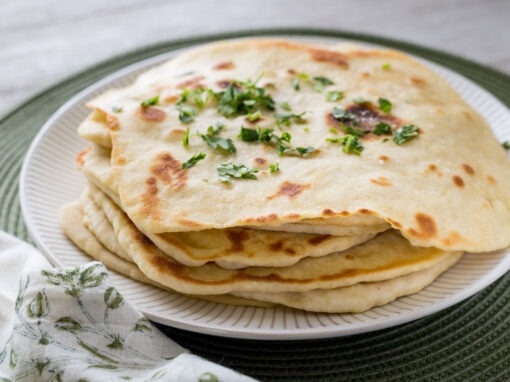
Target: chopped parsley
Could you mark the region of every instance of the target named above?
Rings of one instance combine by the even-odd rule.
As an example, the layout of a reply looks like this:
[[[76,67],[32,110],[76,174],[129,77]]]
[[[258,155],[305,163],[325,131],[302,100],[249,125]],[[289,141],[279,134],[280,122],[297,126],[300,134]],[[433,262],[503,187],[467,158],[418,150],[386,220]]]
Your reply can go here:
[[[225,127],[224,123],[218,122],[214,125],[216,126],[209,126],[207,130],[208,134],[214,136],[218,136]]]
[[[207,135],[201,134],[201,138],[206,142],[208,146],[223,153],[234,153],[237,151],[235,146],[233,142],[230,138],[222,138],[214,135],[206,134]]]
[[[206,154],[202,152],[194,154],[187,162],[186,162],[182,164],[182,168],[184,169],[188,169],[196,165],[197,163],[198,162],[206,158]]]
[[[256,82],[248,81],[233,81],[225,90],[215,93],[214,96],[218,102],[218,112],[222,115],[228,118],[234,117],[245,114],[253,113],[257,110],[264,108],[272,111],[275,110],[275,103],[272,97],[266,93],[266,89],[261,87],[257,87]]]
[[[179,111],[179,120],[183,123],[187,124],[193,122],[197,114],[197,110],[195,108],[185,105],[182,104],[177,106]]]
[[[380,98],[378,99],[379,109],[382,111],[386,113],[390,113],[392,109],[392,104],[389,100],[382,98]]]
[[[339,131],[338,130],[334,128],[330,128],[329,131],[333,134],[338,134]]]
[[[331,143],[341,143],[343,147],[342,146],[342,151],[348,154],[360,155],[363,150],[363,147],[360,141],[359,136],[348,134],[344,136],[339,138],[327,138],[326,140]]]
[[[327,101],[332,102],[337,102],[344,98],[344,92],[335,90],[328,92],[326,97]]]
[[[242,125],[241,130],[239,136],[243,141],[247,142],[251,142],[258,141],[259,139],[259,132],[255,129],[246,128]]]
[[[276,113],[275,116],[276,123],[278,127],[285,126],[289,126],[293,122],[298,123],[302,123],[306,122],[306,119],[302,117],[307,113],[303,112],[299,114],[289,113]]]
[[[180,105],[184,103],[188,103],[192,104],[202,110],[208,103],[212,97],[213,93],[211,89],[200,88],[196,89],[188,89],[186,88],[182,90],[179,100],[175,104]]]
[[[258,110],[253,113],[249,113],[247,114],[247,118],[250,122],[254,122],[261,118],[262,115],[260,111]]]
[[[239,179],[251,179],[256,180],[257,178],[256,173],[258,173],[258,169],[249,168],[241,164],[230,163],[223,163],[217,166],[217,170],[219,177],[220,181],[226,183],[231,183],[231,180],[236,178]]]
[[[393,140],[397,145],[401,145],[406,142],[418,136],[418,128],[414,125],[410,124],[406,124],[395,131],[393,133]]]
[[[289,102],[284,102],[280,104],[281,108],[286,111],[290,112],[292,110],[289,104],[287,103]]]
[[[157,105],[159,102],[159,95],[154,97],[153,97],[149,99],[143,101],[139,104],[144,108],[148,108],[146,107]]]
[[[258,141],[267,143],[271,141],[273,137],[273,129],[262,129],[258,127],[255,129],[246,128],[242,125],[239,136],[243,141],[248,142],[253,142]]]
[[[299,91],[300,89],[300,81],[297,77],[293,77],[295,78],[292,78],[291,83],[292,87],[295,91]]]
[[[376,135],[382,135],[391,134],[392,130],[390,125],[384,122],[379,122],[376,126],[372,133]]]
[[[279,162],[277,162],[275,163],[270,165],[269,168],[270,169],[270,173],[275,173],[280,171],[279,164]]]
[[[115,107],[115,106],[111,108],[112,112],[116,113],[120,113],[124,110],[123,109],[122,107]]]
[[[316,76],[318,77],[313,77],[313,81],[314,81],[313,85],[313,89],[318,92],[322,92],[326,86],[332,85],[335,83],[334,82],[327,78],[323,76]]]
[[[190,130],[189,126],[186,130],[182,140],[183,147],[188,147],[189,145],[189,138]]]
[[[348,112],[343,109],[338,107],[334,107],[332,114],[334,118],[342,122],[351,121],[355,121],[355,117],[353,113]]]
[[[391,69],[391,65],[388,63],[383,64],[381,67],[383,70],[389,70]]]
[[[340,126],[345,133],[347,134],[354,135],[360,137],[366,134],[368,132],[364,130],[363,129],[351,126],[347,126],[342,123],[340,123]]]
[[[506,141],[505,141],[501,144],[502,146],[505,150],[510,150],[510,142]]]
[[[296,149],[295,149],[298,154],[302,156],[312,153],[316,151],[316,149],[310,146],[306,147],[296,147]]]

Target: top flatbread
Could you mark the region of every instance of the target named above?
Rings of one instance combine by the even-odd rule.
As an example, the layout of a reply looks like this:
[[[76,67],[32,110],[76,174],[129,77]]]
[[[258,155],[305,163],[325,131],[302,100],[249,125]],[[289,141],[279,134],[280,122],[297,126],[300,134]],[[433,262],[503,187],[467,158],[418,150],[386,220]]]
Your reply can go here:
[[[143,75],[132,87],[108,93],[88,104],[109,114],[113,149],[112,158],[122,206],[132,220],[145,231],[157,233],[250,225],[279,225],[309,219],[348,216],[375,216],[390,223],[415,245],[454,250],[486,251],[510,245],[510,166],[505,154],[482,118],[443,80],[426,68],[402,54],[393,52],[351,50],[343,52],[282,41],[244,40],[214,44],[188,52],[170,62]],[[297,115],[306,111],[306,124],[293,124],[282,129],[292,134],[292,147],[311,146],[320,151],[307,157],[279,156],[275,147],[257,142],[242,142],[238,137],[241,125],[250,126],[244,115],[228,119],[218,114],[215,101],[201,110],[193,122],[185,125],[179,121],[179,111],[174,103],[183,87],[201,86],[219,91],[226,81],[255,79],[263,73],[259,86],[267,86],[267,92],[275,99],[277,112],[284,112],[279,105],[286,101]],[[330,116],[335,105],[356,113],[365,128],[380,119],[390,122],[394,129],[407,123],[419,126],[419,136],[401,146],[370,133],[361,139],[364,149],[360,156],[344,154],[341,145],[327,142],[325,138],[343,136],[331,134],[330,129],[340,127]],[[219,181],[216,167],[223,162],[237,163],[260,169],[257,180],[234,180],[230,186]],[[220,137],[232,139],[237,149],[236,154],[224,155],[208,147],[196,133],[205,133],[216,121],[226,124]],[[302,80],[300,90],[295,90],[291,83],[298,73],[307,73],[310,78],[324,76],[334,82],[321,92],[315,91],[310,83]],[[197,152],[204,152],[208,157],[188,170],[182,170],[181,165]],[[262,128],[275,128],[274,114],[262,108],[263,118],[256,124]],[[346,96],[335,104],[326,100],[328,90],[342,90]],[[139,102],[159,94],[161,101],[157,106],[141,107]],[[392,102],[391,114],[377,109],[379,97]],[[371,115],[368,109],[353,102],[359,96],[375,105]],[[182,137],[187,126],[191,131],[189,147],[182,147]],[[271,175],[267,168],[278,161],[281,171]],[[113,106],[123,108],[122,113],[110,113]]]

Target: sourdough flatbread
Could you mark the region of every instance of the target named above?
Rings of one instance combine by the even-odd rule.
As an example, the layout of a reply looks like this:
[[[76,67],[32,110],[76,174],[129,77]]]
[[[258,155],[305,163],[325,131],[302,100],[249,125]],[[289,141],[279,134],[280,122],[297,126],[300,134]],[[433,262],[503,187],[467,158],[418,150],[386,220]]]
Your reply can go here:
[[[166,233],[158,234],[145,233],[153,243],[165,253],[187,266],[199,266],[211,261],[215,262],[223,268],[240,268],[248,266],[271,266],[278,267],[289,266],[306,257],[318,257],[341,251],[362,243],[374,237],[376,233],[386,230],[388,225],[356,226],[351,230],[357,235],[337,236],[315,234],[272,232],[243,228],[233,228],[222,230],[208,230],[193,232]],[[83,171],[92,182],[98,185],[103,192],[90,185],[90,195],[101,209],[112,208],[112,199],[119,204],[119,199],[115,192],[115,181],[110,169],[107,151],[96,147],[83,156]],[[103,194],[104,190],[110,198]]]
[[[309,291],[315,289],[328,289],[353,285],[360,282],[368,282],[384,280],[429,268],[451,254],[438,249],[412,247],[407,240],[395,231],[388,231],[365,243],[341,252],[317,258],[306,258],[289,267],[250,267],[242,269],[225,269],[211,263],[196,267],[187,267],[161,252],[150,240],[141,233],[120,208],[112,204],[111,208],[102,209],[113,228],[114,235],[123,249],[133,260],[147,277],[170,288],[186,294],[221,294],[246,291],[259,292]]]
[[[416,246],[432,246],[448,250],[488,251],[510,245],[510,166],[506,156],[483,119],[441,78],[405,55],[389,51],[339,51],[326,48],[272,40],[244,40],[213,44],[186,53],[140,77],[133,86],[106,94],[89,103],[89,107],[102,110],[111,117],[112,158],[122,206],[131,219],[145,232],[153,233],[295,223],[307,219],[370,215],[391,224]],[[245,114],[230,119],[219,116],[215,100],[199,112],[194,121],[186,125],[181,123],[175,101],[183,87],[203,86],[219,92],[226,81],[255,79],[262,75],[259,82],[275,100],[277,112],[285,112],[278,106],[287,101],[294,114],[305,112],[306,124],[293,123],[284,130],[292,134],[292,147],[309,146],[319,150],[308,156],[280,156],[274,147],[255,142],[244,142],[238,139],[241,125],[248,125]],[[360,156],[342,153],[342,145],[327,142],[325,138],[336,137],[329,130],[340,126],[331,117],[335,105],[356,114],[363,125],[372,128],[374,120],[389,121],[394,129],[408,123],[419,127],[419,136],[400,146],[372,133],[361,138],[364,149]],[[237,153],[226,156],[210,148],[197,135],[218,122],[225,124],[221,137],[233,139]],[[234,180],[230,186],[218,181],[217,166],[225,161],[259,169],[258,180]],[[326,77],[333,83],[319,93],[310,83],[302,80],[300,90],[295,90],[291,81],[300,73],[305,73],[309,78]],[[204,152],[208,156],[194,167],[186,171],[180,167],[196,152]],[[275,128],[274,113],[262,109],[262,119],[256,124],[262,128]],[[337,103],[327,102],[326,95],[331,89],[344,91],[344,98]],[[161,104],[141,108],[140,101],[160,95]],[[377,106],[380,98],[391,100],[392,112],[382,112]],[[189,146],[182,146],[182,138],[187,126],[192,131]],[[280,172],[270,175],[269,165],[279,161]],[[353,102],[361,96],[373,106]],[[121,113],[110,113],[113,106],[124,108]]]
[[[87,229],[83,223],[83,213],[80,202],[75,202],[62,207],[60,213],[60,221],[65,234],[81,249],[91,257],[101,262],[110,269],[134,280],[172,292],[176,292],[146,277],[133,263],[122,258],[107,249],[101,241]],[[188,297],[195,298],[217,303],[232,305],[238,305],[271,308],[274,304],[266,302],[228,295],[203,295],[197,296],[191,295],[187,295]],[[101,239],[111,242],[114,237],[111,226],[105,226]]]

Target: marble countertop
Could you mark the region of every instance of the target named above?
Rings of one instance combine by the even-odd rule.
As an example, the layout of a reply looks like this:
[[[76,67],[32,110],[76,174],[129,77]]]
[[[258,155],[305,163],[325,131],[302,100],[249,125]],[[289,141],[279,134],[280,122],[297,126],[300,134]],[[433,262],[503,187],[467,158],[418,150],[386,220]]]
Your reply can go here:
[[[33,93],[76,71],[121,52],[165,40],[235,30],[277,27],[304,27],[327,28],[371,34],[403,40],[455,54],[510,74],[510,0],[435,0],[421,1],[387,0],[383,2],[372,0],[243,0],[223,0],[219,1],[197,0],[177,1],[155,0],[150,1],[138,0],[122,1],[84,0],[79,2],[62,0],[20,0],[0,3],[0,112],[5,111]]]

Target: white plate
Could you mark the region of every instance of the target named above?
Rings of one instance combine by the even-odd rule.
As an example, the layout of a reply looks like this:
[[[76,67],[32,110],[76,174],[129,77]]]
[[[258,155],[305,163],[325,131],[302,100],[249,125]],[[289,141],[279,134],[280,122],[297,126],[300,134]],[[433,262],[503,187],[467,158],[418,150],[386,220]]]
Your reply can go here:
[[[206,302],[177,295],[137,282],[112,272],[112,281],[127,299],[134,304],[149,318],[160,323],[197,332],[230,337],[274,340],[279,339],[304,339],[340,336],[377,330],[415,320],[446,308],[471,296],[499,278],[510,268],[510,256],[506,256],[508,250],[482,254],[466,254],[459,263],[443,274],[431,285],[419,293],[399,299],[389,304],[358,314],[317,314],[280,307],[270,309],[230,306]],[[61,266],[76,266],[92,260],[75,247],[63,234],[58,223],[58,210],[64,204],[77,199],[85,183],[85,177],[75,169],[74,159],[77,153],[88,144],[76,134],[76,128],[89,112],[83,106],[85,102],[108,89],[128,85],[142,72],[178,53],[174,51],[132,65],[103,79],[72,98],[51,117],[34,140],[25,159],[20,182],[20,198],[23,216],[34,241],[53,264]],[[447,69],[421,59],[419,60],[430,67],[441,76],[484,116],[500,141],[510,139],[510,114],[507,108],[485,90],[463,77]],[[341,42],[337,39],[319,38],[299,38],[303,40],[329,44]]]

